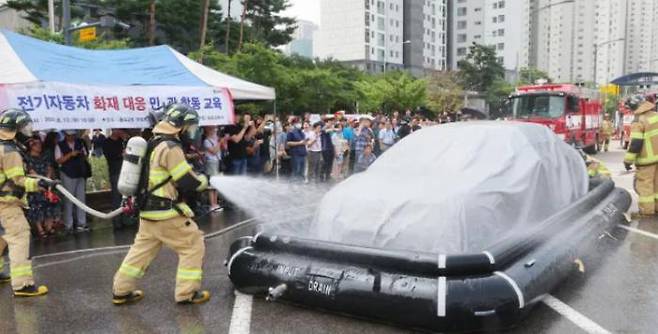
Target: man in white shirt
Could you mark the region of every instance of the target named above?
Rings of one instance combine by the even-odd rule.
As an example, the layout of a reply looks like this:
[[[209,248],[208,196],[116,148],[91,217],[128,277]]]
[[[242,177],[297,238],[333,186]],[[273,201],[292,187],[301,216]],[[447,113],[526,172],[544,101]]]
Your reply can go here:
[[[308,158],[308,178],[309,182],[315,183],[319,182],[322,164],[322,139],[320,135],[321,133],[321,122],[315,123],[310,131],[306,133],[307,144]]]
[[[384,129],[381,129],[379,133],[379,137],[380,149],[382,153],[388,149],[395,144],[396,138],[397,137],[395,132],[390,121],[387,121]]]

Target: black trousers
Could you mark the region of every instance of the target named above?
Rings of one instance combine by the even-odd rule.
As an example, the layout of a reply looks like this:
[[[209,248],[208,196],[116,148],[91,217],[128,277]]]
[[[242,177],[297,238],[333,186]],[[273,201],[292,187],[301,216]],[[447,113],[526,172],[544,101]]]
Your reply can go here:
[[[323,163],[321,171],[321,178],[320,178],[322,182],[328,182],[331,178],[331,173],[332,171],[335,158],[335,153],[332,149],[332,151],[323,151],[322,153],[323,159]]]

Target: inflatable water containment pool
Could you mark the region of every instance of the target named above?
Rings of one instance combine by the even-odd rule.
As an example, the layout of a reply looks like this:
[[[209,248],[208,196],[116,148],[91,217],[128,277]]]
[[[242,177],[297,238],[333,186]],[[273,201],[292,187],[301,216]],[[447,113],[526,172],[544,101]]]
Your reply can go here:
[[[535,228],[501,241],[483,252],[471,254],[438,254],[389,250],[349,245],[277,235],[260,234],[236,240],[232,246],[227,264],[230,278],[239,291],[332,311],[389,323],[434,331],[470,331],[502,329],[515,325],[542,296],[548,293],[575,269],[574,261],[590,252],[603,234],[626,220],[624,214],[630,205],[631,200],[628,192],[614,187],[613,181],[604,181],[593,188],[587,195],[543,222]]]
[[[402,326],[440,332],[495,330],[515,326],[533,306],[577,268],[576,264],[599,252],[598,245],[607,239],[602,237],[623,221],[631,202],[630,195],[609,180],[588,180],[585,164],[575,150],[564,143],[546,128],[538,125],[494,122],[476,122],[468,124],[450,124],[418,131],[391,148],[364,173],[353,176],[336,186],[325,195],[313,220],[305,224],[263,224],[255,235],[240,238],[232,244],[226,263],[231,281],[239,291],[315,308]]]

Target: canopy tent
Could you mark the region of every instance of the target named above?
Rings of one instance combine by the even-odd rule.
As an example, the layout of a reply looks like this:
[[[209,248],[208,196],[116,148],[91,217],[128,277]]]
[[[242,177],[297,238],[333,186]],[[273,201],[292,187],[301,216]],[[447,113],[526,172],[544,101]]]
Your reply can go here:
[[[275,100],[275,92],[273,88],[262,86],[215,71],[184,56],[168,46],[118,50],[87,50],[42,41],[5,30],[0,31],[0,109],[19,108],[29,112],[35,123],[35,129],[142,128],[148,126],[146,112],[176,102],[189,104],[199,112],[201,125],[213,125],[232,124],[234,120],[233,100]]]
[[[160,46],[121,50],[89,50],[49,43],[5,30],[0,30],[0,84],[30,83],[35,81],[50,82],[61,82],[82,85],[106,85],[111,86],[150,85],[210,87],[228,88],[234,100],[275,100],[275,92],[273,88],[262,86],[224,74],[209,68],[190,59],[168,46]]]

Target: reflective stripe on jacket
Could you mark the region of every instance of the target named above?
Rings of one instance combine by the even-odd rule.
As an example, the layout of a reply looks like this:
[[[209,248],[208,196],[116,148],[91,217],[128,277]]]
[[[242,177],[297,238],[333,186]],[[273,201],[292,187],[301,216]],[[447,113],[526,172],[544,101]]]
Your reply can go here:
[[[148,185],[149,189],[152,189],[168,179],[169,181],[155,190],[152,195],[157,197],[169,199],[175,202],[178,200],[178,192],[176,188],[176,182],[188,174],[196,178],[200,178],[192,171],[192,166],[186,161],[183,150],[180,145],[172,141],[163,141],[154,148],[149,160],[150,166]],[[193,218],[194,214],[190,207],[186,203],[182,202],[175,204],[176,208],[172,208],[167,210],[147,211],[142,211],[139,217],[150,220],[166,220],[182,215]],[[203,178],[205,186],[207,186],[207,180]]]
[[[637,117],[631,125],[631,132],[630,137],[631,141],[627,152],[623,161],[640,166],[649,165],[658,163],[658,114],[654,110],[654,105],[648,102],[644,102],[635,113]]]

